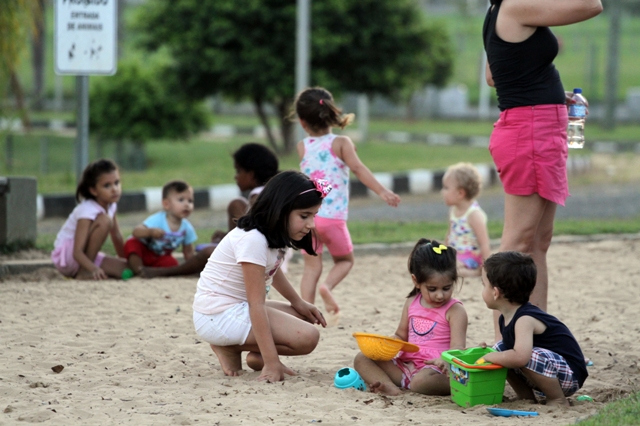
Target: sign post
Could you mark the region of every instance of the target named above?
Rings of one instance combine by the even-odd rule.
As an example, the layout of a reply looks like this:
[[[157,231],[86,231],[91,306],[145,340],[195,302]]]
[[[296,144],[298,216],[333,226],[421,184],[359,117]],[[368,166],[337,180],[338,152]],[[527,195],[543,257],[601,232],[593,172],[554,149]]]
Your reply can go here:
[[[55,11],[54,26],[54,40],[55,72],[59,75],[76,75],[77,117],[76,160],[76,177],[79,182],[84,167],[88,164],[89,114],[89,75],[114,75],[117,68],[117,0],[54,0]]]

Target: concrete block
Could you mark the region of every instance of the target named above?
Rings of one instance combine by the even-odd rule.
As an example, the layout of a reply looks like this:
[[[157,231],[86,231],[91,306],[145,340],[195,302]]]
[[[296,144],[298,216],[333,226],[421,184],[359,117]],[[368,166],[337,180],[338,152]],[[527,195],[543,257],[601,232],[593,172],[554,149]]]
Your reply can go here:
[[[35,178],[25,177],[2,177],[0,180],[0,245],[8,245],[16,243],[26,243],[35,244],[37,236],[37,182]]]
[[[387,138],[388,142],[399,143],[407,143],[411,141],[411,134],[407,132],[397,131],[391,131],[387,132]]]
[[[157,211],[162,210],[162,187],[149,187],[142,189],[145,196],[146,202],[146,211],[153,212]]]
[[[374,177],[385,187],[389,189],[393,190],[394,181],[394,177],[392,173],[374,173]],[[374,191],[368,190],[369,197],[370,196],[376,197],[378,195],[373,192]]]
[[[219,185],[213,186],[209,188],[209,192],[210,208],[214,210],[225,210],[230,201],[240,196],[240,192],[238,186],[234,184],[225,184],[223,185]]]
[[[431,191],[433,187],[433,173],[431,170],[421,169],[416,169],[408,171],[410,193],[415,194],[427,193]]]
[[[443,134],[433,133],[428,135],[427,139],[427,143],[431,145],[435,145],[448,146],[454,144],[454,139],[453,135],[447,134]]]

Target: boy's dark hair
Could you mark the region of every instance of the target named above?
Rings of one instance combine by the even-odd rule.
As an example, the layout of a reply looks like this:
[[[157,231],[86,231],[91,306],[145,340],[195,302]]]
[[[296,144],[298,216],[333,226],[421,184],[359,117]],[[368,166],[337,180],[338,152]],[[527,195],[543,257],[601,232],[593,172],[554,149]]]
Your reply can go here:
[[[278,248],[291,247],[297,249],[304,249],[308,254],[316,255],[311,232],[306,235],[302,240],[298,241],[291,240],[289,233],[289,216],[293,210],[310,208],[320,205],[322,201],[321,194],[316,190],[305,192],[310,189],[315,189],[315,185],[308,176],[296,171],[291,170],[279,173],[267,182],[264,188],[247,214],[238,220],[237,227],[246,231],[257,229],[266,237],[269,248]]]
[[[537,275],[537,269],[532,257],[526,254],[514,251],[497,252],[484,261],[484,267],[487,278],[491,286],[498,288],[509,302],[521,305],[527,303],[536,283]]]
[[[329,91],[321,87],[314,87],[306,89],[299,93],[295,101],[295,111],[299,118],[305,121],[311,130],[318,131],[331,127],[337,127],[344,128],[354,120],[354,114],[349,114],[343,115],[342,110],[335,105],[332,95]]]
[[[438,241],[421,238],[414,247],[408,259],[408,269],[410,273],[416,277],[417,283],[426,283],[432,277],[437,274],[449,276],[454,283],[458,280],[457,269],[457,251],[452,247],[440,248],[441,244]],[[415,285],[407,297],[411,297],[415,295],[420,291]]]
[[[166,199],[172,191],[173,192],[180,193],[186,191],[192,187],[184,181],[180,180],[174,180],[167,183],[163,186],[162,193],[162,199]]]
[[[266,146],[258,143],[248,143],[243,145],[232,154],[236,166],[253,173],[255,178],[261,186],[265,185],[267,181],[278,173],[279,164],[277,156]]]
[[[110,173],[118,169],[117,165],[110,159],[99,159],[87,165],[82,174],[80,182],[78,184],[75,196],[77,202],[89,199],[95,199],[95,196],[91,193],[90,189],[96,186],[98,180],[101,175],[106,173]]]

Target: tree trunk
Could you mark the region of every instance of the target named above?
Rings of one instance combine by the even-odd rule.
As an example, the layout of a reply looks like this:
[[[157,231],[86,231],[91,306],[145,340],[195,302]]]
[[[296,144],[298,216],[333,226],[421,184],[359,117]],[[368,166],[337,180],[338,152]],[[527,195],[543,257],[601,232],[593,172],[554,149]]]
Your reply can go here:
[[[20,115],[23,126],[26,130],[29,130],[31,125],[27,110],[24,104],[24,94],[17,74],[12,69],[10,78],[11,82],[11,88],[16,100],[16,105]]]
[[[277,104],[277,109],[280,121],[280,125],[283,142],[283,151],[286,155],[292,152],[296,142],[294,139],[294,124],[289,117],[289,113],[292,107],[293,99],[289,98],[285,98]]]
[[[45,53],[45,37],[46,33],[45,29],[45,18],[46,0],[38,0],[40,11],[40,15],[35,17],[34,29],[32,43],[32,58],[34,85],[33,98],[33,108],[38,111],[42,111],[43,107],[44,75]]]
[[[609,3],[609,12],[610,16],[608,44],[608,50],[605,97],[605,115],[603,124],[603,128],[610,130],[614,129],[616,125],[616,111],[617,99],[619,59],[619,52],[618,48],[620,39],[621,6],[617,0]]]
[[[260,121],[265,129],[269,144],[273,148],[276,153],[280,152],[279,148],[269,125],[268,117],[264,110],[264,106],[261,99],[254,99],[254,105],[257,113],[260,119]]]
[[[146,154],[145,149],[144,142],[137,140],[132,142],[132,150],[131,150],[129,163],[130,163],[132,169],[136,171],[144,171],[146,168]]]

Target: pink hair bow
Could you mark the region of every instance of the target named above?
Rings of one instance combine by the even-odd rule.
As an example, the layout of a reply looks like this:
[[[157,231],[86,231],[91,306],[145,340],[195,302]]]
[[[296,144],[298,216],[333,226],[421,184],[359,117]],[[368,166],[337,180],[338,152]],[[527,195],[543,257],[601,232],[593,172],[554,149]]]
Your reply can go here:
[[[332,189],[331,185],[327,180],[323,179],[311,179],[315,186],[315,188],[310,189],[303,191],[298,195],[301,195],[313,191],[318,191],[323,199],[329,194]]]

